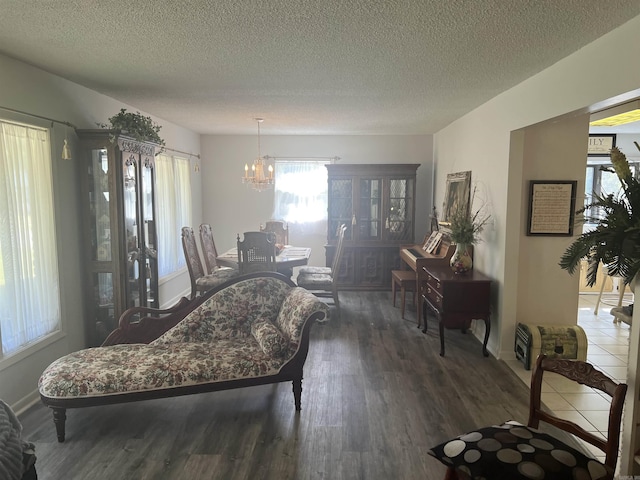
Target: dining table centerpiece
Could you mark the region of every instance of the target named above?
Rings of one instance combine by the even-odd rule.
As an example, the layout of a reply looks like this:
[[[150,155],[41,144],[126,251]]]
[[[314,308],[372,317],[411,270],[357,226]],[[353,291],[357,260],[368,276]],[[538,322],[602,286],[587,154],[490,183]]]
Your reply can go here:
[[[615,173],[621,184],[620,190],[615,193],[595,194],[592,201],[576,212],[586,221],[595,224],[595,228],[581,234],[566,250],[560,259],[559,266],[570,274],[574,273],[583,259],[587,261],[586,284],[592,287],[596,282],[597,272],[600,264],[605,265],[610,276],[620,276],[626,285],[633,284],[640,268],[640,182],[632,174],[626,155],[617,147],[612,147],[611,152],[611,162],[614,168],[601,167],[602,170]],[[634,142],[635,147],[640,150],[639,142]],[[583,214],[590,211],[589,215]]]

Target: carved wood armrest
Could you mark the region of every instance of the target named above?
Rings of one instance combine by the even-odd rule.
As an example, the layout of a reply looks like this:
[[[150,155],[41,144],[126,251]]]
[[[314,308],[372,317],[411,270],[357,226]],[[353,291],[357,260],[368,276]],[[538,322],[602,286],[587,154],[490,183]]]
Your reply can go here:
[[[149,343],[156,339],[174,326],[190,313],[201,301],[202,296],[192,300],[182,297],[178,303],[167,309],[158,309],[146,307],[133,307],[125,311],[121,316],[119,320],[119,327],[112,331],[102,344],[104,346],[119,344],[144,343]],[[133,321],[138,316],[139,320]]]
[[[158,318],[178,312],[182,310],[191,303],[190,300],[182,296],[178,303],[167,309],[159,309],[147,307],[132,307],[123,312],[119,319],[118,326],[122,329],[126,330],[133,324],[140,324],[136,319],[135,323],[130,321],[135,315],[140,314],[140,322],[144,319],[151,319]]]

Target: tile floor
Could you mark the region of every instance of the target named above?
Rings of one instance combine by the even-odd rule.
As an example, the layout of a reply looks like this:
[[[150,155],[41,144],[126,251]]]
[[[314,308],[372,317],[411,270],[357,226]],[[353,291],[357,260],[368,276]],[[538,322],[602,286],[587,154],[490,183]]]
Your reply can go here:
[[[578,317],[578,323],[584,330],[588,338],[587,361],[617,381],[626,381],[628,347],[630,327],[623,323],[614,323],[610,311],[612,307],[617,306],[618,294],[604,294],[597,315],[593,314],[598,294],[580,294]],[[579,424],[588,431],[606,433],[609,404],[608,397],[593,389],[576,383],[554,374],[544,376],[542,402],[558,414]],[[509,365],[524,382],[529,386],[531,373],[520,361],[507,361]],[[598,449],[586,444],[587,449],[601,460],[605,460],[602,452]],[[631,294],[626,294],[622,305],[628,305],[632,300]]]

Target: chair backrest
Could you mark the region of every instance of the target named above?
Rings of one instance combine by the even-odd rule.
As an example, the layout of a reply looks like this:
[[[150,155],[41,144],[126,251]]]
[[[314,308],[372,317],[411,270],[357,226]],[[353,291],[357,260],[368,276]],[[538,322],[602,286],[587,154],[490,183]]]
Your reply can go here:
[[[289,245],[289,232],[288,225],[283,221],[270,220],[270,221],[265,222],[265,225],[260,225],[260,232],[270,232],[274,233],[276,238],[275,243],[283,245]]]
[[[196,280],[204,276],[205,274],[201,260],[197,248],[195,236],[192,227],[182,227],[181,234],[183,249],[191,281],[192,291],[192,297],[195,293],[196,287]]]
[[[199,228],[201,246],[208,275],[209,274],[213,273],[217,267],[217,261],[216,259],[218,255],[213,236],[212,229],[210,224],[202,223]]]
[[[238,233],[237,240],[238,264],[240,274],[264,271],[277,271],[276,258],[275,235],[270,232],[244,232],[244,238],[242,242]]]
[[[622,414],[627,385],[623,383],[617,383],[588,363],[583,361],[552,358],[542,354],[538,356],[531,380],[529,427],[538,428],[540,421],[546,422],[560,429],[568,432],[595,446],[604,452],[606,456],[604,463],[614,471],[617,463]],[[581,426],[541,409],[542,378],[544,371],[555,372],[569,379],[598,390],[611,397],[607,435],[604,439],[584,430]]]

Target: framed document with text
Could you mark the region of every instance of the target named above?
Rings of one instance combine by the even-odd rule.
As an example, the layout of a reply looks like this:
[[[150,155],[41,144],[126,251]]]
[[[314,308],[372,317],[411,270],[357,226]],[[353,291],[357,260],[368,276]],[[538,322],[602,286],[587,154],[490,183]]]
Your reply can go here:
[[[554,180],[550,181],[540,180],[532,180],[530,184],[529,209],[527,235],[538,235],[571,236],[573,232],[573,227],[576,197],[575,193],[577,184],[576,180]]]

